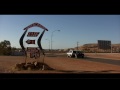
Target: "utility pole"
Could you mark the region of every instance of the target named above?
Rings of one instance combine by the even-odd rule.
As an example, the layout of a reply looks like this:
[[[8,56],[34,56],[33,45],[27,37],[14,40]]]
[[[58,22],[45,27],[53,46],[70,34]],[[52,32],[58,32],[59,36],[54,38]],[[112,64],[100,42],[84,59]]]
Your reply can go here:
[[[111,44],[111,54],[112,52],[112,42]]]
[[[77,51],[78,49],[78,43],[80,42],[77,42]]]
[[[51,35],[51,52],[52,50],[52,42],[53,32],[57,31],[61,31],[59,30],[54,30]]]
[[[49,41],[49,52],[50,50],[50,40],[49,39],[45,39]]]

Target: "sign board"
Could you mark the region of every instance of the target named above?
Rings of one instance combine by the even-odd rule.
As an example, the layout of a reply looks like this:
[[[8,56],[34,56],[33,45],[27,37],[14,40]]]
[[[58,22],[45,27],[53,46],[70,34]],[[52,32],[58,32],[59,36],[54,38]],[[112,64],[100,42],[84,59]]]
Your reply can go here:
[[[36,26],[41,28],[47,31],[48,31],[48,29],[42,25],[38,23],[34,23],[24,28],[24,30],[28,30],[29,28],[34,27]]]
[[[25,42],[28,44],[35,44],[35,40],[29,40],[29,39]]]
[[[33,23],[24,28],[25,31],[24,32],[21,37],[19,41],[21,47],[24,52],[29,52],[31,58],[35,57],[36,59],[36,55],[38,57],[40,57],[40,50],[44,56],[45,54],[44,53],[44,49],[43,51],[41,44],[41,40],[46,30],[47,32],[48,30],[48,29],[42,25],[38,23]],[[26,48],[23,43],[24,38],[25,36],[30,37],[37,37],[38,36],[39,34],[39,36],[36,43],[37,43],[38,47],[35,48],[31,47],[33,48],[27,47],[27,51]],[[38,27],[43,29],[44,30],[40,32],[42,33],[38,32],[28,32],[29,30],[28,29],[33,27]],[[35,41],[37,40],[31,40],[29,39],[25,42],[28,44],[35,44]],[[39,50],[38,48],[39,46]],[[26,55],[27,57],[27,54]]]
[[[27,52],[38,52],[40,50],[38,48],[34,47],[27,47]]]
[[[107,40],[98,40],[98,45],[99,49],[105,49],[103,50],[111,49],[111,41]]]
[[[27,50],[26,50],[28,54],[28,57],[32,58],[36,58],[40,57],[40,50],[38,48],[34,47],[27,47]]]
[[[38,36],[40,32],[28,32],[27,37],[37,37]]]

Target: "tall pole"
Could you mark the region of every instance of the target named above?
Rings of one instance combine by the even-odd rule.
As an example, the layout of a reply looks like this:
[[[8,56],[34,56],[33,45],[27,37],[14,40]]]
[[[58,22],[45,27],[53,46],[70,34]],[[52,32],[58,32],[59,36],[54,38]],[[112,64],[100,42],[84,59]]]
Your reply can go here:
[[[53,33],[52,31],[51,38],[51,52],[52,50],[52,39]]]
[[[50,50],[50,39],[49,41],[49,52]]]
[[[50,41],[51,40],[45,39],[49,41],[49,52],[50,50]]]
[[[61,31],[59,30],[54,30],[51,35],[51,52],[52,50],[52,42],[53,32],[57,31]]]
[[[111,54],[112,52],[112,42],[111,44]]]
[[[78,43],[80,42],[77,42],[77,51],[78,49]]]

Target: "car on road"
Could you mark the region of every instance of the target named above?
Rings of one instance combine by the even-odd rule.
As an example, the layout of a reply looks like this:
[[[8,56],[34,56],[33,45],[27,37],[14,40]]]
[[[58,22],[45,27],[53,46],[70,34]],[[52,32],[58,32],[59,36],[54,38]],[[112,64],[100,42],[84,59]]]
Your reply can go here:
[[[67,57],[71,57],[80,58],[78,57],[84,58],[84,53],[82,51],[76,50],[69,50],[71,51],[67,52]]]

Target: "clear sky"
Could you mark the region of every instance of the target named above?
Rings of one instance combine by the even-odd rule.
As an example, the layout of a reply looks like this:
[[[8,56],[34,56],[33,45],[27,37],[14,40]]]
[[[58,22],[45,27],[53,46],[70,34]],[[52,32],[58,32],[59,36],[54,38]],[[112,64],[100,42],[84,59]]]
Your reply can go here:
[[[49,41],[51,42],[51,37],[52,31],[53,33],[53,35],[52,40],[53,38],[52,47],[54,49],[58,49],[73,48],[77,46],[77,42],[79,42],[78,45],[80,46],[84,44],[93,43],[97,43],[97,40],[112,40],[110,41],[114,44],[120,43],[120,15],[0,15],[0,42],[4,40],[8,40],[11,42],[11,46],[13,47],[20,48],[19,41],[20,38],[24,31],[23,29],[27,26],[35,22],[39,23],[46,27],[49,30],[47,31],[46,31],[41,41],[41,42],[43,49],[48,49],[49,47]],[[28,30],[29,31],[38,31],[42,32],[44,30],[38,27],[33,27]],[[29,46],[31,45],[27,45],[25,42],[28,38],[26,36],[24,39],[24,42],[25,47]],[[56,31],[54,32],[53,32],[54,30],[60,30],[60,32]],[[37,38],[34,38],[34,37],[30,39],[35,39],[37,42]],[[47,38],[48,40],[46,40]]]

